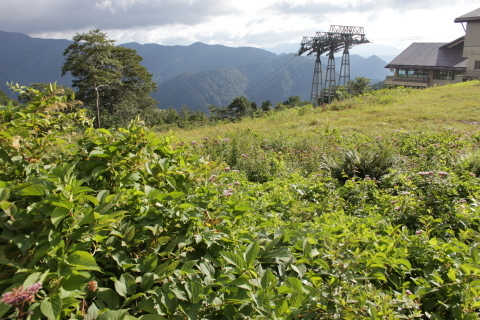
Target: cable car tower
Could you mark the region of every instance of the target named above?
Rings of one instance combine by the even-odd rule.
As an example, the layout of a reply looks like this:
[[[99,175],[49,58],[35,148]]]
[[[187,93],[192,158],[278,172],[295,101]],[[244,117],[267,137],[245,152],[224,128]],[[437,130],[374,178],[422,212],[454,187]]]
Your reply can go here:
[[[298,57],[307,51],[307,56],[316,54],[315,66],[312,85],[311,100],[315,107],[327,100],[330,103],[336,92],[337,83],[335,77],[335,63],[334,54],[343,49],[343,53],[338,84],[346,86],[350,81],[350,63],[349,50],[352,46],[370,42],[365,36],[363,27],[345,26],[341,26],[331,25],[329,32],[316,32],[315,36],[311,37],[304,37],[301,43],[301,46],[297,54]],[[327,53],[328,59],[327,68],[324,85],[323,82],[322,69],[320,57],[323,53]],[[350,92],[350,87],[346,89]]]

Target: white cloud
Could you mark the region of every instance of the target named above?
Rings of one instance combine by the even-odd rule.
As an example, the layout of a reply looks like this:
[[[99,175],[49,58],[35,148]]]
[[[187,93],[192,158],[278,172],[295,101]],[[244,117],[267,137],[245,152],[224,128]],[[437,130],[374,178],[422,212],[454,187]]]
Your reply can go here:
[[[211,44],[220,44],[232,46],[251,46],[272,47],[281,43],[300,42],[303,36],[313,35],[317,31],[327,31],[330,25],[347,25],[364,26],[368,38],[377,43],[399,47],[404,47],[415,41],[447,42],[463,34],[463,30],[459,24],[453,23],[454,18],[477,8],[468,0],[340,0],[282,0],[114,0],[24,0],[20,1],[0,1],[0,30],[26,33],[33,36],[71,39],[76,32],[82,33],[94,28],[100,28],[119,43],[131,42],[154,43],[169,45],[184,45],[199,41]]]

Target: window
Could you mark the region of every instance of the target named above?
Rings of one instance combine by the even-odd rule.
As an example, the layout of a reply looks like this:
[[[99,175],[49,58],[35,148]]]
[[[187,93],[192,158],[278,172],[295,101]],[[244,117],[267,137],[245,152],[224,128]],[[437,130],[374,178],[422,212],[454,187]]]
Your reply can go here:
[[[459,71],[441,70],[434,70],[433,75],[433,79],[442,80],[454,80],[456,75],[464,74],[464,72],[463,71]]]
[[[398,69],[398,75],[399,77],[418,78],[428,78],[429,72],[428,70],[422,69]]]
[[[475,68],[476,69],[480,69],[480,61],[475,61],[474,69]]]

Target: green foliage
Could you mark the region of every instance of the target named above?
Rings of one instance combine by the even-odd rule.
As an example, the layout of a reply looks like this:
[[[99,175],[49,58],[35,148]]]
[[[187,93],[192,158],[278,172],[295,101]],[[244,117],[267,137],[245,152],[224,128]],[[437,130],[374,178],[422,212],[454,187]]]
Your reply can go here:
[[[37,98],[38,91],[45,92],[46,90],[50,90],[50,84],[44,83],[33,83],[27,88],[18,97],[18,101],[23,104],[27,104],[33,99]],[[50,93],[60,96],[70,96],[74,95],[74,91],[70,88],[63,85],[56,85],[56,91]]]
[[[386,174],[395,169],[398,162],[398,156],[395,155],[392,149],[382,144],[372,146],[362,147],[357,149],[349,150],[350,149],[338,151],[335,156],[325,156],[323,166],[332,176],[340,181],[344,182],[349,179],[356,177],[362,178],[380,179]]]
[[[4,106],[9,104],[10,103],[15,104],[13,105],[18,105],[18,102],[13,99],[9,98],[1,89],[0,92],[0,105],[4,105]]]
[[[370,79],[368,79],[364,77],[356,77],[354,81],[350,81],[349,85],[351,89],[353,95],[355,96],[364,94],[372,90],[368,85],[370,84]]]
[[[377,138],[330,129],[316,132],[315,138],[292,134],[289,140],[278,130],[265,137],[252,130],[240,130],[226,138],[209,138],[187,145],[168,136],[158,135],[133,120],[127,127],[114,130],[94,128],[83,112],[60,113],[52,105],[71,102],[66,98],[55,95],[51,91],[41,92],[25,107],[0,107],[0,293],[17,292],[40,282],[43,287],[22,305],[0,303],[0,317],[7,319],[385,319],[477,319],[479,314],[480,181],[461,161],[466,151],[476,150],[478,134],[460,135],[455,133],[399,132],[390,137]],[[356,151],[344,168],[358,164],[351,177],[341,183],[322,167],[325,157],[344,150]],[[398,157],[404,159],[400,164],[389,162]],[[191,114],[185,107],[182,114]]]
[[[113,46],[114,40],[108,39],[106,33],[102,33],[99,28],[83,34],[77,34],[73,39],[73,43],[68,46],[64,53],[66,59],[62,69],[62,76],[69,73],[74,77],[73,87],[78,88],[77,95],[84,105],[94,111],[98,127],[102,126],[100,118],[104,119],[103,125],[107,127],[116,126],[124,126],[131,120],[139,115],[150,125],[154,123],[156,116],[156,101],[150,97],[150,93],[156,90],[156,84],[151,80],[152,76],[140,63],[142,59],[133,49]]]

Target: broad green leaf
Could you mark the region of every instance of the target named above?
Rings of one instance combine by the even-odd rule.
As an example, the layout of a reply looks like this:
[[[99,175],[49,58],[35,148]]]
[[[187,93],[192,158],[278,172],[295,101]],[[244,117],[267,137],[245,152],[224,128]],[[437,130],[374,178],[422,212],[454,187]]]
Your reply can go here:
[[[159,266],[155,269],[155,273],[160,277],[167,277],[171,275],[175,270],[180,262],[180,260],[174,260],[174,261],[170,263],[171,262],[167,261]]]
[[[394,259],[395,263],[400,264],[404,266],[409,270],[412,268],[410,262],[408,260],[404,259]]]
[[[294,265],[292,264],[291,266],[294,271],[297,272],[298,276],[298,278],[304,278],[302,277],[306,274],[307,270],[306,266],[304,264]]]
[[[119,295],[123,297],[127,297],[128,293],[127,294],[127,289],[126,284],[122,282],[117,280],[114,284],[115,290],[118,294]]]
[[[205,275],[211,278],[213,278],[213,277],[215,273],[215,269],[211,264],[211,263],[207,261],[203,261],[197,265],[201,272]]]
[[[269,291],[271,288],[276,286],[277,284],[276,278],[274,274],[271,271],[269,267],[268,269],[266,269],[263,276],[261,280],[261,284],[262,288],[266,291]]]
[[[109,288],[99,288],[96,295],[98,299],[105,302],[110,309],[117,309],[119,305],[119,297],[117,293],[111,289]]]
[[[27,187],[17,191],[16,193],[21,196],[38,196],[45,195],[46,193],[46,187],[42,185],[36,184],[32,184],[28,186]]]
[[[447,273],[448,278],[452,281],[455,281],[456,279],[456,273],[455,269],[451,268],[450,268]]]
[[[65,208],[57,207],[53,210],[53,211],[51,215],[51,221],[52,223],[55,227],[56,228],[63,218],[64,218],[69,214],[69,210]]]
[[[241,213],[245,212],[252,209],[251,208],[248,204],[240,204],[242,205],[238,205],[234,207],[233,213]]]
[[[175,293],[169,290],[167,293],[161,293],[160,297],[160,301],[162,304],[169,312],[171,314],[175,313],[177,309],[179,301]]]
[[[143,320],[166,320],[168,319],[164,317],[157,314],[147,314],[143,315],[138,319]]]
[[[192,269],[195,265],[197,261],[198,260],[188,260],[182,265],[181,269],[183,272],[190,273],[194,273],[196,272]]]
[[[179,289],[180,288],[175,287],[171,287],[170,290],[178,299],[186,301],[188,300],[187,296],[184,291]]]
[[[136,281],[134,277],[131,275],[127,273],[125,273],[120,277],[120,281],[126,284],[127,292],[129,295],[134,295],[136,291],[137,287]]]
[[[271,257],[281,261],[288,262],[289,262],[295,258],[293,254],[285,247],[280,247],[280,248],[273,250],[269,252],[265,255],[262,257]]]
[[[48,297],[43,300],[40,304],[40,309],[43,315],[44,315],[50,320],[54,320],[58,319],[59,316],[62,308],[62,300],[59,295],[53,295],[52,297]]]
[[[471,256],[474,261],[476,264],[480,264],[480,250],[477,248],[475,247],[471,249]]]
[[[304,300],[305,302],[306,295],[302,292],[294,292],[288,301],[289,301],[290,306],[294,308],[299,308],[303,303]]]
[[[152,286],[154,282],[155,276],[153,273],[143,273],[141,277],[140,287],[141,287],[143,291],[147,291],[147,290],[151,289]]]
[[[122,274],[119,280],[115,281],[115,288],[118,294],[124,297],[130,296],[134,294],[136,290],[137,286],[135,279],[133,276],[127,273],[123,273],[125,274]]]
[[[224,251],[220,252],[221,255],[227,262],[232,264],[236,266],[241,269],[245,269],[246,267],[246,263],[244,259],[239,254],[232,252],[227,252]]]
[[[200,309],[200,304],[197,304],[189,305],[186,307],[184,307],[181,303],[180,308],[185,315],[187,315],[188,319],[189,320],[197,320],[198,318],[198,313]]]
[[[32,246],[34,243],[34,237],[28,234],[22,234],[24,235],[19,235],[13,238],[12,240],[17,246],[24,255],[28,249],[29,250]]]
[[[124,320],[127,314],[128,310],[119,310],[115,311],[111,310],[108,310],[108,311],[101,313],[98,315],[97,320]]]
[[[166,201],[173,200],[177,200],[182,198],[186,195],[182,192],[176,191],[172,192],[168,193],[163,200],[168,200]]]
[[[92,224],[95,220],[95,214],[93,211],[89,211],[91,212],[86,213],[82,219],[78,222],[78,226],[88,225]]]
[[[246,251],[244,255],[247,265],[249,268],[253,268],[255,263],[255,261],[260,251],[260,248],[257,242],[252,242],[246,249]]]
[[[274,303],[276,304],[275,310],[275,314],[279,317],[286,315],[289,310],[287,299],[280,299],[282,300],[278,300]]]
[[[13,307],[2,302],[0,302],[0,317],[4,317],[2,316],[4,315]]]
[[[301,281],[297,278],[292,277],[288,277],[286,283],[287,284],[297,293],[303,293],[302,285]]]
[[[194,304],[199,302],[203,297],[204,293],[203,289],[203,285],[197,282],[193,281],[189,281],[186,285],[186,290],[190,300]]]
[[[157,304],[154,298],[152,297],[148,297],[150,298],[143,297],[138,304],[137,308],[145,312],[153,313],[157,313],[158,311],[156,308],[156,304]]]
[[[88,283],[89,279],[83,275],[79,274],[71,274],[65,278],[62,284],[62,288],[67,291],[72,291],[81,290],[84,288],[86,283]]]
[[[10,192],[8,188],[0,188],[0,201],[7,201],[10,195]]]
[[[314,263],[319,265],[320,266],[324,269],[328,271],[330,271],[330,268],[329,264],[324,260],[319,258],[315,260],[314,259]]]
[[[90,157],[94,156],[97,157],[107,157],[111,156],[109,154],[105,154],[103,150],[92,150],[89,154]]]
[[[0,208],[4,210],[4,211],[7,215],[12,216],[16,214],[18,210],[16,205],[13,203],[5,201],[1,201],[3,202],[0,202]]]
[[[128,243],[134,238],[135,234],[135,226],[132,225],[127,228],[124,234],[124,239],[125,243]]]
[[[101,271],[92,255],[90,253],[83,251],[75,251],[75,252],[68,256],[66,260],[69,264],[73,266],[78,270],[88,270]]]
[[[99,311],[95,304],[96,303],[92,303],[88,309],[86,314],[85,315],[84,320],[95,320],[98,316],[98,311]]]
[[[85,194],[81,197],[85,200],[88,200],[90,202],[95,206],[98,206],[100,204],[98,199],[95,197],[91,195],[87,195]]]
[[[249,290],[249,291],[253,290],[253,286],[248,279],[243,276],[240,277],[229,283],[230,285],[234,285],[239,287],[243,289]]]
[[[40,272],[34,273],[28,276],[23,283],[23,288],[27,288],[32,285],[39,282],[42,283],[43,283],[49,272],[49,270],[44,271],[46,272]]]

